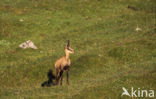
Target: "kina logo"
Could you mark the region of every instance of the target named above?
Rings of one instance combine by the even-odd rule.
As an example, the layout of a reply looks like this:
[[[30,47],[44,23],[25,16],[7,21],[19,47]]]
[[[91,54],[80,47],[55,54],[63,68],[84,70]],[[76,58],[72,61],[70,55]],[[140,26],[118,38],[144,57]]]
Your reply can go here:
[[[153,98],[154,96],[154,90],[146,90],[138,88],[139,89],[134,89],[132,86],[130,91],[129,91],[124,87],[122,87],[123,92],[122,92],[121,96],[125,96],[124,95],[131,97],[146,97]]]

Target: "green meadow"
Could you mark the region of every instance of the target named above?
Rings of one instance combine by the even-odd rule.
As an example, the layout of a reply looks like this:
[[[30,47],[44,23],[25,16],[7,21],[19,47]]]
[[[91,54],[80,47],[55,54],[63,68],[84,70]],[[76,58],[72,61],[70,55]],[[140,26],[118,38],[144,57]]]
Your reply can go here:
[[[137,97],[121,96],[122,92],[123,92],[122,87],[124,87],[130,91],[132,86],[136,90],[138,89],[155,90],[155,99],[156,97],[156,0],[1,0],[0,3],[0,99],[138,99]],[[69,79],[70,85],[66,85],[66,75],[64,74],[63,86],[40,87],[42,83],[47,80],[47,73],[49,69],[52,69],[55,74],[54,65],[55,61],[64,55],[64,47],[68,40],[70,40],[72,49],[74,49],[75,53],[70,55],[71,63],[71,67],[69,73]],[[31,39],[38,48],[37,50],[31,49],[23,49],[19,48],[19,44]],[[146,99],[149,97],[144,97],[141,99]],[[137,26],[140,30],[136,31]]]

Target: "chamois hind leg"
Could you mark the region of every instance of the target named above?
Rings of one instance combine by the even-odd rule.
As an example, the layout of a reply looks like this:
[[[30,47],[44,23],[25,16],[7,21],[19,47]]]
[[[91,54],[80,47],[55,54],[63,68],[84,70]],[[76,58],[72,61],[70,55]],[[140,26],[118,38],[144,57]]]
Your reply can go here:
[[[63,70],[62,69],[59,73],[59,76],[57,78],[57,84],[59,84],[59,81],[63,73]],[[60,85],[62,83],[61,81]]]
[[[57,67],[55,70],[56,72],[55,76],[56,76],[55,78],[56,82],[56,86],[58,83],[59,78],[58,80],[59,69]]]
[[[67,69],[66,73],[67,77],[67,83],[69,86],[69,74]]]
[[[60,85],[62,85],[63,75],[63,69],[60,73],[61,81],[60,80]]]

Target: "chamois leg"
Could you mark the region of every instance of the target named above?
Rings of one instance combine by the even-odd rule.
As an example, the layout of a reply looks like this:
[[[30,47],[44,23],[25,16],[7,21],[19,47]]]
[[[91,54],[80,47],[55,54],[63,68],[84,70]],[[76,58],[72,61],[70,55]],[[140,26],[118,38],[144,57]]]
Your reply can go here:
[[[66,73],[67,77],[67,83],[69,86],[69,74],[67,69]]]
[[[63,69],[60,73],[61,77],[60,85],[62,85],[63,77]]]
[[[59,69],[58,68],[54,69],[56,70],[56,75],[55,73],[56,79],[55,77],[56,82],[56,86],[58,83],[59,78],[58,80]]]
[[[59,81],[63,73],[63,71],[62,69],[59,73],[59,76],[57,80],[59,84]]]

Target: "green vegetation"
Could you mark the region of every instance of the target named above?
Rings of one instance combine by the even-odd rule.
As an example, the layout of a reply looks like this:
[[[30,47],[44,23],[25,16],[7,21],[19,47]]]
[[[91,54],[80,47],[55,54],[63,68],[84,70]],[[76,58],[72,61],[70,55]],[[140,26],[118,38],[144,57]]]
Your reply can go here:
[[[143,89],[152,89],[156,91],[156,16],[156,0],[1,0],[0,3],[0,99],[75,99],[129,99],[128,95],[121,97],[122,87],[131,88],[131,87]],[[70,72],[70,86],[66,85],[66,78],[64,74],[63,86],[41,87],[41,83],[48,79],[46,74],[50,68],[54,70],[54,63],[56,60],[64,55],[64,47],[68,39],[71,41],[71,47],[75,50],[74,54],[70,56],[72,62]],[[31,49],[25,49],[25,50],[18,48],[19,44],[29,39],[32,40],[39,49],[35,50]],[[142,30],[140,31],[136,31],[137,24]],[[128,4],[136,9],[136,10],[128,8]]]

